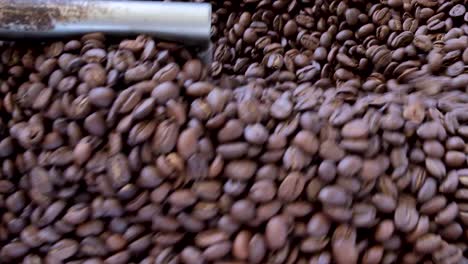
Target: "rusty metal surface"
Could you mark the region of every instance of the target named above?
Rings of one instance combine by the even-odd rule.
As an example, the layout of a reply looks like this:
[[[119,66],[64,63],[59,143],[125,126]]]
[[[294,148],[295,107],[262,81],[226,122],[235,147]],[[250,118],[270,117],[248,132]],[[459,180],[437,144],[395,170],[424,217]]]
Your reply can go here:
[[[16,29],[36,31],[52,30],[57,22],[74,21],[78,21],[86,18],[92,8],[95,11],[97,7],[103,12],[105,12],[102,7],[97,6],[88,1],[69,1],[47,0],[0,0],[0,28],[9,29]],[[65,6],[63,2],[67,3]]]
[[[211,5],[198,3],[149,2],[143,1],[130,1],[56,0],[0,0],[0,38],[9,39],[13,38],[36,37],[42,38],[51,37],[63,37],[99,31],[109,34],[118,35],[146,34],[166,40],[177,41],[191,45],[204,45],[209,44],[211,23]]]

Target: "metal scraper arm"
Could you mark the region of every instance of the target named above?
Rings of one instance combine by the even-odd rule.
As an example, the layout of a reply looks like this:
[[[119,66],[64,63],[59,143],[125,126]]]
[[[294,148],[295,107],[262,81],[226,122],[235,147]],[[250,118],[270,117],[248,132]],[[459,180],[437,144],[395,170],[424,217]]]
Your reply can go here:
[[[40,38],[73,36],[93,32],[103,32],[108,34],[125,36],[135,34],[147,34],[165,40],[181,42],[187,45],[207,46],[210,40],[211,18],[211,5],[202,3],[178,3],[131,1],[95,1],[73,0],[0,0],[0,38],[9,39],[36,37]]]

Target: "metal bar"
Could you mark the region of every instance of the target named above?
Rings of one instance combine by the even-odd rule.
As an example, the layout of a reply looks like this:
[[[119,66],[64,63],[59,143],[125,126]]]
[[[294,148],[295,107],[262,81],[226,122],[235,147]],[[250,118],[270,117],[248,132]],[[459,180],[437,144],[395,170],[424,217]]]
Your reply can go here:
[[[64,37],[96,32],[103,32],[107,34],[126,36],[136,34],[147,34],[165,40],[181,42],[187,45],[197,45],[207,46],[210,40],[211,18],[211,5],[204,3],[179,3],[135,1],[109,1],[59,0],[0,0],[0,38],[10,39],[15,38],[31,38]]]

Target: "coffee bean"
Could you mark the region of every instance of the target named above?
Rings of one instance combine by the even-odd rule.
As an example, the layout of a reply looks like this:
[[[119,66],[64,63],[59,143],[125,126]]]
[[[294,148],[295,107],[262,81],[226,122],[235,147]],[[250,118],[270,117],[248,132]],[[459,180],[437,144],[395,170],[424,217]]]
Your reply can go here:
[[[313,236],[318,237],[326,236],[330,229],[331,225],[330,219],[325,215],[321,213],[317,213],[312,216],[307,225],[307,233]]]
[[[395,227],[393,221],[389,220],[385,220],[378,224],[375,234],[375,239],[382,242],[388,240],[392,235],[394,231]]]
[[[267,251],[267,247],[264,236],[260,234],[256,234],[254,235],[253,235],[249,243],[249,255],[248,260],[252,263],[261,263],[261,262],[265,256]]]
[[[401,201],[398,205],[395,211],[394,217],[395,227],[404,232],[408,232],[415,228],[419,217],[418,213],[411,203],[407,201]]]
[[[246,222],[252,220],[255,216],[255,206],[251,201],[247,200],[239,200],[232,205],[231,210],[230,212],[232,217],[236,220],[242,222]]]
[[[344,189],[338,186],[327,186],[322,189],[319,193],[318,197],[321,202],[325,204],[331,205],[340,206],[344,205],[350,202],[350,198],[349,196]]]
[[[244,138],[249,142],[255,144],[262,144],[266,142],[268,138],[268,132],[266,128],[263,125],[259,124],[255,124],[253,125],[249,125],[245,127],[244,132]]]
[[[278,119],[285,119],[290,116],[293,106],[289,99],[285,98],[279,98],[279,99],[275,101],[271,107],[270,112],[271,116]]]
[[[326,140],[321,143],[321,144],[319,148],[319,154],[322,158],[330,160],[337,161],[343,158],[345,154],[344,150],[339,147],[333,140]]]
[[[426,168],[430,174],[437,178],[441,178],[445,176],[446,174],[446,168],[442,161],[438,159],[426,158],[425,162]]]
[[[51,248],[51,251],[49,252],[47,257],[51,259],[52,260],[58,261],[62,261],[76,254],[78,250],[78,243],[75,241],[68,239],[63,239],[54,244]]]
[[[447,202],[446,198],[443,196],[435,196],[430,200],[422,205],[420,211],[425,214],[434,214],[438,212],[444,208]]]
[[[251,178],[254,174],[257,169],[257,165],[252,161],[246,160],[236,160],[238,161],[233,161],[226,164],[225,169],[225,175],[229,178],[236,180],[247,180]]]
[[[299,197],[302,192],[304,188],[306,183],[304,177],[304,176],[299,173],[290,173],[283,181],[279,187],[278,190],[278,198],[279,198],[285,201],[291,201],[295,200]]]
[[[197,143],[196,143],[198,136],[197,137],[197,132],[194,128],[190,128],[181,132],[178,139],[177,144],[177,150],[183,157],[187,158],[193,154],[197,151]]]
[[[226,240],[228,239],[228,235],[223,232],[218,230],[208,230],[197,234],[195,238],[195,244],[199,246],[204,248]]]
[[[111,183],[114,188],[120,188],[122,187],[130,181],[131,175],[131,170],[130,172],[128,161],[126,157],[122,155],[117,155],[113,157],[107,162],[107,169],[109,180],[111,180]]]
[[[284,246],[286,242],[288,235],[288,224],[284,218],[285,217],[279,216],[275,216],[269,220],[266,227],[265,236],[266,242],[268,247],[273,250],[278,249]]]
[[[182,189],[172,193],[168,198],[168,202],[172,204],[174,206],[181,208],[187,207],[192,205],[196,202],[196,198],[195,196],[191,191]]]
[[[238,234],[234,239],[232,252],[233,256],[237,258],[237,259],[246,260],[249,256],[249,244],[252,237],[251,233],[247,231],[242,231],[238,233]]]
[[[369,227],[374,225],[376,220],[376,216],[377,212],[375,207],[370,204],[366,204],[362,203],[363,204],[356,204],[353,208],[353,220],[352,218],[353,224],[357,227]]]
[[[460,261],[462,258],[462,254],[460,248],[457,247],[453,245],[446,243],[443,242],[441,247],[436,251],[433,254],[433,258],[437,261]]]
[[[451,202],[453,203],[448,204],[443,210],[438,213],[435,219],[436,223],[441,224],[447,224],[454,220],[458,213],[459,209],[458,210],[458,206],[455,202]]]
[[[338,163],[337,167],[337,171],[339,175],[346,177],[351,177],[355,175],[360,171],[363,164],[362,160],[357,156],[346,156]],[[363,175],[368,173],[369,171],[370,170],[366,169],[363,168],[361,172]],[[372,175],[371,178],[373,178]]]
[[[276,187],[273,181],[265,179],[266,180],[261,180],[254,183],[251,188],[249,192],[249,198],[256,202],[267,202],[272,200],[275,196],[277,192]]]
[[[454,17],[458,17],[464,15],[466,11],[466,7],[461,4],[457,4],[450,9],[449,14],[450,16]]]
[[[427,234],[425,235],[419,239],[415,245],[415,250],[422,253],[428,253],[432,252],[440,247],[441,245],[442,240],[440,236],[433,234]]]
[[[186,91],[188,95],[197,97],[207,95],[210,91],[214,89],[214,86],[211,84],[207,82],[197,82],[192,84],[186,88]]]
[[[153,139],[152,146],[153,151],[157,153],[166,154],[171,152],[175,147],[177,143],[177,138],[179,134],[179,129],[178,125],[173,122],[165,120],[158,125]]]
[[[218,135],[218,140],[222,142],[231,141],[237,139],[242,136],[244,128],[244,124],[239,120],[229,120],[219,132]]]
[[[341,240],[334,242],[332,245],[333,256],[336,261],[336,263],[357,263],[358,255],[357,249],[355,244],[351,241],[347,240]]]
[[[130,259],[130,255],[129,252],[125,251],[121,251],[114,254],[107,258],[106,258],[104,263],[112,263],[121,264],[125,263]]]

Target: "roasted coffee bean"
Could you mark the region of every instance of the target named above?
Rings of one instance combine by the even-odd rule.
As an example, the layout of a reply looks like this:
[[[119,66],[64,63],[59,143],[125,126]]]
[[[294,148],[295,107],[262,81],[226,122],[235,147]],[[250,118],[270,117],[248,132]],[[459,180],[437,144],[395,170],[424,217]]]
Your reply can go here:
[[[79,246],[77,242],[73,240],[67,239],[63,239],[53,244],[46,258],[50,259],[52,261],[62,261],[71,257],[77,253]]]
[[[325,215],[321,213],[317,213],[312,216],[307,225],[307,233],[313,236],[318,237],[326,236],[330,229],[331,225],[330,219]]]
[[[264,179],[266,180],[261,180],[254,183],[249,191],[249,198],[256,202],[267,202],[272,200],[275,196],[277,192],[276,186],[272,180]]]
[[[244,222],[251,221],[255,216],[255,204],[248,200],[239,200],[235,202],[232,205],[230,212],[232,217],[236,220],[240,222]]]
[[[275,250],[276,250],[282,247],[286,244],[288,235],[288,228],[289,230],[288,224],[286,220],[283,216],[275,216],[268,221],[265,232],[265,237],[267,245],[270,249]]]
[[[350,197],[346,190],[339,186],[328,186],[326,187],[325,187],[319,192],[318,197],[320,201],[324,204],[330,205],[341,206],[347,204],[351,202]]]
[[[430,253],[435,251],[433,250],[436,250],[441,246],[442,240],[440,236],[433,234],[426,234],[417,241],[415,245],[415,250],[421,253]]]
[[[247,160],[237,160],[235,161],[229,162],[225,167],[225,174],[228,178],[236,180],[247,180],[254,176],[255,171],[257,170],[257,166],[254,162]]]
[[[278,189],[278,198],[279,198],[285,201],[292,201],[297,199],[300,195],[304,189],[306,183],[304,177],[304,176],[299,173],[292,173],[287,176],[286,177],[281,184]]]
[[[400,201],[396,208],[394,216],[395,226],[400,230],[404,232],[408,232],[414,229],[415,228],[419,217],[418,213],[411,202],[406,200],[401,200],[403,201]]]

